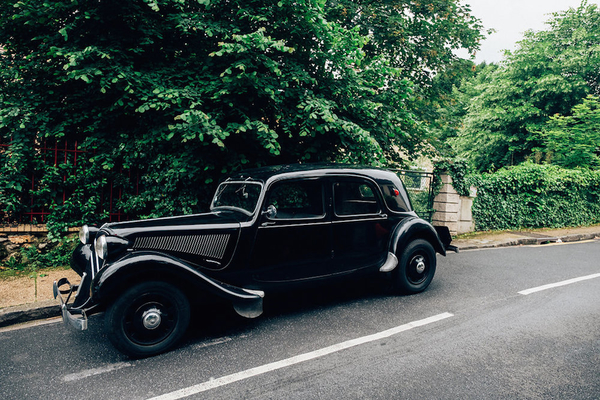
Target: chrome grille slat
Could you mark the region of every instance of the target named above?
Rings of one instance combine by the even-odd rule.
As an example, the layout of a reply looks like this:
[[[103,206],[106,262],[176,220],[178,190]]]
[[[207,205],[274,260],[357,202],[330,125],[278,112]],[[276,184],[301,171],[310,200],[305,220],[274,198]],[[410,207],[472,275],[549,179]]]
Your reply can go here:
[[[208,235],[190,235],[168,236],[146,236],[136,237],[133,248],[137,250],[142,249],[149,249],[184,253],[218,259],[223,259],[230,238],[230,234],[212,234]]]

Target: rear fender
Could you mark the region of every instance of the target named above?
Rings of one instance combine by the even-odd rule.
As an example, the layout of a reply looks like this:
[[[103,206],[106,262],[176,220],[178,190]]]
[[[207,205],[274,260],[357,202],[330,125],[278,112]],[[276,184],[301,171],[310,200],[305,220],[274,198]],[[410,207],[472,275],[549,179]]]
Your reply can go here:
[[[93,295],[95,300],[99,302],[107,302],[123,290],[135,283],[145,280],[154,275],[173,281],[173,283],[189,289],[187,292],[192,300],[193,293],[208,293],[226,300],[231,301],[237,313],[248,318],[255,318],[262,314],[264,292],[236,287],[209,277],[178,259],[162,253],[150,251],[129,254],[108,266],[99,273],[94,280]]]
[[[392,235],[390,245],[390,252],[397,255],[401,254],[404,249],[412,240],[421,239],[427,240],[433,247],[436,252],[446,256],[446,247],[442,242],[435,228],[428,222],[420,218],[412,217],[404,220],[397,226]]]

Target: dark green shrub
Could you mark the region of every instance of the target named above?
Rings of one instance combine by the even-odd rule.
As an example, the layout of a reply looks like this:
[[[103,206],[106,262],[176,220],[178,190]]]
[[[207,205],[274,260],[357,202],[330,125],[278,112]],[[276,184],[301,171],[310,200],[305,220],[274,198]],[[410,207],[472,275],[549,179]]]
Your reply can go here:
[[[478,188],[477,197],[474,202],[472,211],[477,231],[529,228],[555,228],[569,226],[582,226],[600,223],[600,171],[594,171],[575,169],[564,169],[554,165],[539,165],[531,163],[525,163],[518,166],[502,169],[492,174],[483,174],[470,179]]]

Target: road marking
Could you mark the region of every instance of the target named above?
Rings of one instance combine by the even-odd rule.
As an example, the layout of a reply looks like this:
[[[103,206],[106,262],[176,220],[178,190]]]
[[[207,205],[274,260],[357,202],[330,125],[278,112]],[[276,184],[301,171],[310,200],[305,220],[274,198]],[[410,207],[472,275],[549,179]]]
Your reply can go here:
[[[230,337],[222,337],[224,338],[220,338],[216,339],[194,346],[195,349],[201,349],[221,344],[226,343],[232,340],[232,338]]]
[[[545,285],[524,290],[517,292],[522,295],[527,295],[541,291],[554,288],[571,284],[591,279],[600,278],[600,273],[584,276],[563,281]]]
[[[108,365],[104,367],[90,369],[67,375],[62,378],[63,382],[71,382],[86,378],[92,376],[114,371],[124,368],[133,366],[133,364],[122,362]]]
[[[353,347],[390,337],[409,330],[437,322],[454,316],[450,313],[443,313],[434,316],[395,327],[384,331],[343,342],[310,352],[236,373],[207,381],[197,385],[192,386],[151,398],[150,400],[174,400],[179,399],[256,376],[321,357]]]

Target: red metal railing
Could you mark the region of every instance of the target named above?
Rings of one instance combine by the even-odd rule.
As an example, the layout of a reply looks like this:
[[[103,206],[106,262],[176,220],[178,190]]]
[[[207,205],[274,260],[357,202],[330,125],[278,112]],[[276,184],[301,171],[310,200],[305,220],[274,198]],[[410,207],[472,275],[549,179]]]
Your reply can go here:
[[[64,204],[72,193],[72,189],[68,189],[67,181],[71,174],[76,174],[78,162],[82,155],[87,151],[80,149],[77,142],[71,145],[67,142],[49,142],[45,140],[34,145],[34,151],[43,164],[57,167],[62,166],[63,175],[62,179],[63,185],[54,185],[51,189],[55,194],[52,199],[54,204]],[[52,210],[40,202],[36,192],[42,178],[41,171],[28,171],[30,177],[27,188],[31,190],[23,191],[22,200],[25,210],[15,215],[10,215],[10,222],[6,211],[0,203],[0,223],[14,223],[27,224],[38,223],[43,224]],[[111,180],[100,194],[101,209],[97,212],[108,210],[109,221],[120,221],[129,219],[129,217],[119,209],[117,204],[123,195],[123,187],[116,185]],[[134,194],[139,194],[139,172],[120,167],[118,174],[132,185]],[[10,144],[0,143],[0,152],[8,151]]]

